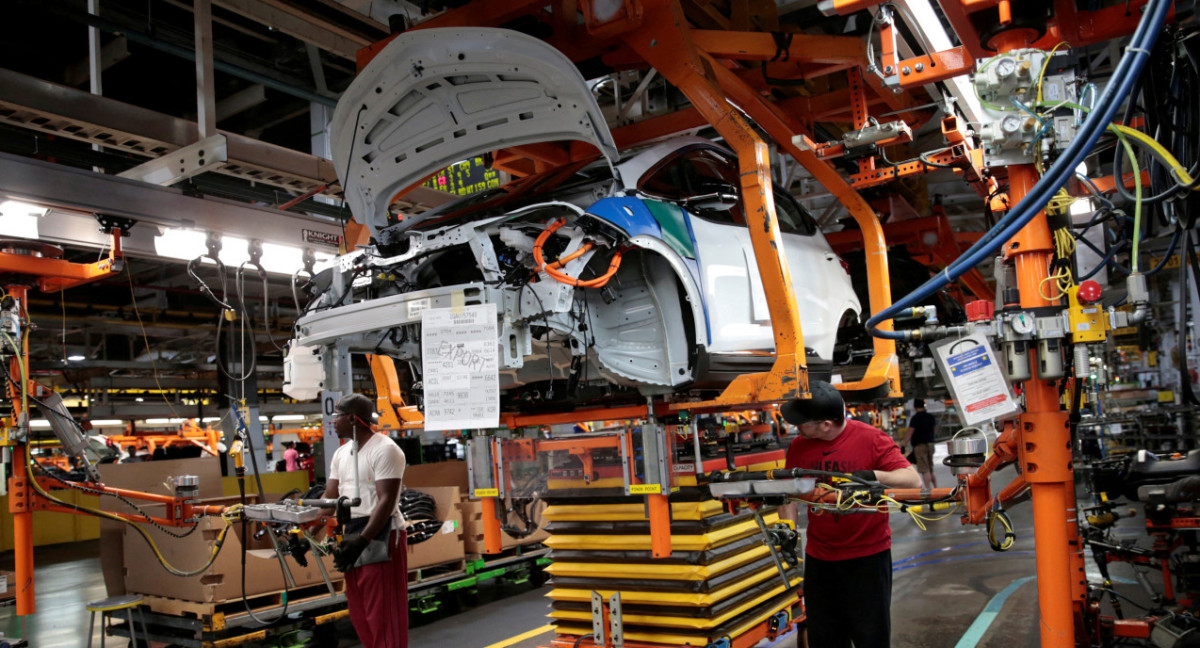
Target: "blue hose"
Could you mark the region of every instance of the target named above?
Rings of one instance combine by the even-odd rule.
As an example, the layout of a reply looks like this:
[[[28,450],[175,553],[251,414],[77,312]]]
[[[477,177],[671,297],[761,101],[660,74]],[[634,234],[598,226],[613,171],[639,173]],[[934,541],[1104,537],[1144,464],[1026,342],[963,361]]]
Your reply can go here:
[[[1162,28],[1171,0],[1150,0],[1130,44],[1114,72],[1110,83],[1097,102],[1098,109],[1091,112],[1073,141],[1027,196],[983,237],[943,271],[867,321],[867,329],[876,337],[900,340],[908,339],[906,332],[884,331],[875,328],[879,323],[893,319],[900,311],[925,301],[943,287],[954,281],[993,254],[1040,212],[1053,193],[1063,186],[1078,165],[1092,149],[1140,74]]]

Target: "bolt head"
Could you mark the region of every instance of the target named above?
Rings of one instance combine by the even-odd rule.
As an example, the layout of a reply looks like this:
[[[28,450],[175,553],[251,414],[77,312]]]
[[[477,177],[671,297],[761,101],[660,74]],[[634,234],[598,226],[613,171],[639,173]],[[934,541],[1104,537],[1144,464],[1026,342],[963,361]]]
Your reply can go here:
[[[918,73],[923,71],[924,67],[923,63],[919,63],[915,65],[915,69]]]
[[[902,69],[902,74],[907,75],[911,74],[912,70],[909,66],[904,66]]]
[[[889,75],[893,73],[894,69],[894,67],[889,65],[884,68],[884,73]]]

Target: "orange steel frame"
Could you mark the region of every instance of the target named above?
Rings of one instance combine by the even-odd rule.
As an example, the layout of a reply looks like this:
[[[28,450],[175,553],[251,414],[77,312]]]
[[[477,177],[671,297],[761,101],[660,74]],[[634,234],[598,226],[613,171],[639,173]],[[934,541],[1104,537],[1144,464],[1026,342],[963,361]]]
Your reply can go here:
[[[819,154],[836,155],[836,148],[818,145],[805,134],[815,115],[837,114],[848,101],[811,98],[772,101],[737,61],[769,60],[781,52],[766,34],[713,33],[691,28],[677,0],[627,0],[613,18],[601,24],[591,21],[590,1],[581,0],[588,40],[573,29],[574,45],[555,43],[569,55],[597,52],[596,41],[617,42],[619,47],[605,55],[606,63],[649,64],[691,100],[693,107],[670,119],[658,118],[616,131],[622,145],[706,122],[715,128],[739,157],[742,190],[753,247],[768,299],[777,350],[777,360],[770,372],[741,376],[713,401],[670,404],[668,410],[733,409],[809,395],[803,339],[789,276],[778,245],[780,238],[773,205],[767,146],[743,115],[747,115],[837,198],[859,225],[867,258],[872,313],[891,305],[884,229],[856,190],[929,169],[920,163],[879,170],[866,160],[848,182]],[[1075,518],[1071,454],[1065,413],[1060,409],[1055,385],[1035,377],[1025,383],[1026,412],[1004,430],[986,464],[975,474],[960,477],[966,522],[981,523],[995,506],[1032,490],[1043,647],[1074,645],[1087,591]],[[896,52],[883,51],[885,65],[912,66],[914,74],[900,75],[900,87],[913,87],[973,70],[974,59],[988,57],[969,15],[998,6],[1002,23],[1011,14],[1009,0],[941,0],[942,9],[963,45],[944,52],[930,52],[899,62]],[[1055,15],[1042,39],[1030,43],[1031,33],[1016,31],[992,39],[1000,52],[1022,47],[1049,49],[1063,40],[1076,47],[1130,34],[1146,0],[1137,0],[1094,12],[1078,13],[1073,0],[1054,0]],[[870,101],[860,86],[864,82],[879,90],[878,80],[859,71],[865,64],[863,45],[832,37],[797,36],[787,55],[809,57],[827,72],[849,68],[851,122],[861,128]],[[1044,212],[1028,224],[1006,247],[1006,256],[1016,266],[1022,308],[1056,306],[1040,297],[1038,283],[1046,276],[1053,247]],[[449,11],[418,26],[500,25],[518,16],[540,11],[545,3],[479,0],[462,9]],[[952,124],[944,131],[953,148],[932,161],[959,165],[966,179],[984,196],[993,194],[997,182],[983,172],[981,156]],[[840,388],[862,390],[885,386],[892,397],[901,395],[894,341],[876,339],[872,361],[863,380]],[[544,421],[566,422],[638,416],[601,409],[538,417],[506,416],[508,426]],[[1009,204],[1020,202],[1038,180],[1033,167],[1025,165],[1008,168]],[[988,478],[998,467],[1020,461],[1021,475],[993,497]],[[882,0],[835,0],[834,9],[843,15],[880,4]],[[386,41],[359,52],[361,68]],[[580,160],[579,150],[567,148],[557,160]],[[897,498],[922,499],[920,492],[893,492]],[[551,5],[558,11],[576,4],[562,0]],[[811,110],[801,116],[789,111],[799,105]],[[574,641],[573,637],[559,636],[553,645]],[[948,495],[944,488],[931,497]],[[888,102],[886,89],[878,98]],[[556,16],[557,25],[570,23]]]
[[[9,509],[13,516],[13,522],[16,601],[17,614],[23,616],[36,613],[33,546],[33,511],[39,510],[80,514],[77,509],[61,506],[43,498],[34,485],[47,492],[55,481],[31,477],[27,470],[27,454],[30,450],[24,442],[12,443],[13,476],[9,478]],[[113,229],[109,257],[95,263],[79,264],[61,260],[0,252],[0,272],[26,277],[42,291],[51,292],[82,285],[120,271],[123,267],[119,229]],[[81,483],[87,489],[111,495],[165,504],[166,517],[151,517],[127,513],[111,513],[116,516],[134,522],[153,522],[164,525],[179,526],[193,522],[196,515],[219,515],[224,507],[198,506],[183,498],[107,487],[97,483]],[[4,390],[12,406],[12,418],[4,425],[12,429],[22,414],[22,393],[10,383]],[[6,293],[18,301],[21,319],[27,319],[26,303],[30,285],[22,284],[6,286]],[[28,367],[28,342],[22,338],[17,354]],[[20,375],[17,356],[10,361],[9,375]]]
[[[844,203],[863,231],[870,281],[870,307],[875,312],[890,305],[886,244],[873,210],[836,170],[814,152],[817,146],[805,133],[804,121],[780,110],[757,88],[749,84],[735,60],[770,60],[781,52],[769,34],[691,29],[677,0],[631,0],[610,20],[602,24],[586,23],[587,34],[573,47],[554,42],[570,56],[579,56],[581,42],[608,44],[616,49],[605,56],[606,61],[620,60],[630,66],[652,66],[691,100],[693,106],[682,119],[685,123],[712,124],[738,156],[747,219],[774,329],[776,360],[770,372],[742,375],[713,401],[671,404],[673,410],[726,409],[778,402],[808,395],[806,362],[802,334],[790,278],[778,243],[781,239],[773,205],[768,146],[731,102],[743,111]],[[786,52],[789,60],[821,66],[820,74],[865,65],[865,49],[861,39],[850,37],[797,35]],[[417,25],[414,29],[468,25],[500,25],[518,15],[540,12],[540,4],[498,0],[480,0]],[[891,396],[901,395],[894,341],[878,339],[874,343],[874,356],[862,381],[839,386],[850,391],[884,389]],[[584,159],[596,153],[576,147],[519,147],[518,156],[534,156],[535,168]],[[621,134],[623,144],[682,130],[674,119],[661,121],[657,127],[641,127],[636,136]],[[391,37],[359,51],[358,66],[364,67]],[[576,421],[612,418],[601,411],[576,411]],[[588,1],[580,3],[586,17],[591,15]],[[803,146],[792,143],[798,135]]]

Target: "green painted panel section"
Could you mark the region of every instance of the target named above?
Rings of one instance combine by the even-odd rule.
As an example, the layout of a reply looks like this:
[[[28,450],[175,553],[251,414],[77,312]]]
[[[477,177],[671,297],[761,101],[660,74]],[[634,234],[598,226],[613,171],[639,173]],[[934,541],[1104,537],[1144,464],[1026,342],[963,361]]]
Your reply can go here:
[[[694,246],[685,220],[686,216],[682,208],[675,204],[648,200],[643,200],[645,204],[660,226],[663,240],[682,257],[692,259],[696,258]]]

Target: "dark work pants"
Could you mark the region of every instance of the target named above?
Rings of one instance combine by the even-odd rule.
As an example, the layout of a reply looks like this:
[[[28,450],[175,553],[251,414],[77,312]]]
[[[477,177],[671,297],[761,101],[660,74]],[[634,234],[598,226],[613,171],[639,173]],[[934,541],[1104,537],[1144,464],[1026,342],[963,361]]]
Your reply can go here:
[[[808,648],[850,648],[852,641],[855,648],[888,648],[890,644],[890,603],[892,580],[892,565],[890,549],[873,555],[841,561],[824,561],[805,555],[804,572],[804,598],[807,617]]]

